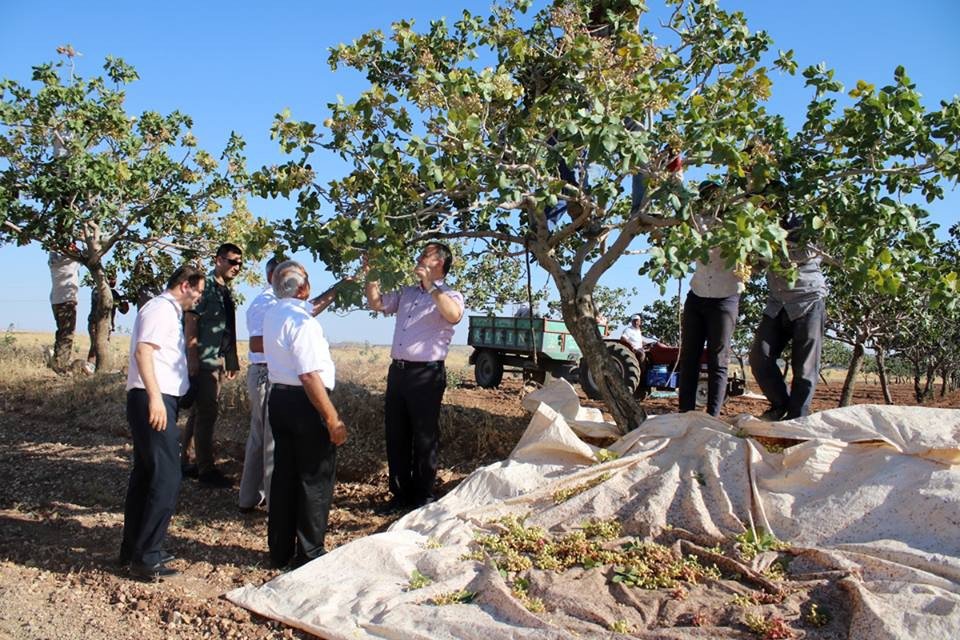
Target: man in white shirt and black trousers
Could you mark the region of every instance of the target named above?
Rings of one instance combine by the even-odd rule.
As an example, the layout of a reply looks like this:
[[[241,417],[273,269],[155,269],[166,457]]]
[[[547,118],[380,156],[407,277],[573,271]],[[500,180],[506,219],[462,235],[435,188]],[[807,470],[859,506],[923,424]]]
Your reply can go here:
[[[164,565],[174,558],[161,548],[174,510],[181,479],[180,456],[180,433],[176,424],[179,400],[187,391],[189,385],[184,333],[182,320],[184,311],[192,309],[200,299],[205,285],[205,275],[200,269],[186,265],[176,270],[170,278],[165,291],[145,304],[138,314],[132,331],[127,385],[127,416],[133,439],[133,464],[125,502],[123,536],[119,559],[122,565],[128,564],[133,577],[149,580],[175,575],[177,571]]]
[[[309,279],[303,266],[294,261],[284,261],[275,268],[272,283],[278,301],[266,313],[263,326],[263,344],[271,388],[268,407],[275,446],[268,521],[268,546],[272,566],[295,568],[325,553],[324,542],[335,479],[336,447],[346,443],[347,431],[328,395],[335,385],[335,369],[323,331],[313,312],[314,305],[308,301],[310,290]]]

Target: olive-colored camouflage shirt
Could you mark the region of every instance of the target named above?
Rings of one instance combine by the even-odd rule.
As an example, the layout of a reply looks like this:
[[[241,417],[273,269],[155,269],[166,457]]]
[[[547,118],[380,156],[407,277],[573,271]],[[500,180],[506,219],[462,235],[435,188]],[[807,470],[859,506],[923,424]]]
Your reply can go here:
[[[198,315],[198,352],[201,370],[218,370],[222,367],[228,371],[238,371],[240,367],[237,353],[235,311],[235,305],[230,287],[218,284],[212,271],[207,274],[205,286],[201,299],[195,308],[187,313]]]

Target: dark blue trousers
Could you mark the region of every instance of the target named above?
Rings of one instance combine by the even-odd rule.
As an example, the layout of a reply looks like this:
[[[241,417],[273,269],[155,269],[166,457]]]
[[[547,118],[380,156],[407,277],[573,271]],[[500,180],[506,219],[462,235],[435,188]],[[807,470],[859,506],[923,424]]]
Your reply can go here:
[[[736,324],[739,308],[739,294],[723,298],[704,298],[690,292],[685,301],[682,318],[682,341],[679,359],[679,412],[695,410],[696,404],[696,393],[700,370],[700,362],[705,342],[707,347],[708,389],[707,414],[718,417],[725,398],[730,354],[730,343]]]
[[[147,395],[145,389],[130,389],[127,394],[127,417],[133,440],[133,467],[130,475],[125,502],[123,536],[120,553],[122,558],[146,565],[153,565],[159,562],[168,526],[175,509],[181,479],[179,430],[176,425],[179,397],[163,394],[167,417],[166,430],[156,431],[149,425]]]
[[[439,416],[446,385],[445,366],[440,362],[422,366],[411,367],[409,363],[403,368],[394,363],[389,368],[385,401],[385,431],[389,473],[389,489],[396,499],[409,505],[419,506],[431,498],[438,466],[439,434]]]

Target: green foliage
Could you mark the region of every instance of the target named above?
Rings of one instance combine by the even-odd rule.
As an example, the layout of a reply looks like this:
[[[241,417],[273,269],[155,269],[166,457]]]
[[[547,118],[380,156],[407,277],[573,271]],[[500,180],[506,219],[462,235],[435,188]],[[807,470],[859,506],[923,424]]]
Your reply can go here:
[[[197,146],[190,117],[177,111],[165,115],[150,110],[134,116],[125,110],[125,85],[138,79],[135,69],[119,58],[108,57],[103,66],[107,77],[83,78],[75,72],[73,47],[60,47],[61,60],[33,67],[33,88],[5,78],[0,85],[0,242],[38,243],[46,250],[59,252],[86,266],[101,296],[97,319],[107,321],[112,304],[105,268],[129,274],[137,264],[179,263],[199,255],[208,256],[225,235],[255,252],[271,242],[272,231],[267,223],[253,220],[238,197],[247,178],[242,139],[233,133],[219,159]],[[232,213],[220,213],[224,201],[233,201]],[[106,357],[105,340],[98,345],[98,361]],[[143,284],[144,274],[138,283],[131,273],[130,286]],[[155,273],[148,278],[155,281],[165,279]]]
[[[643,328],[644,334],[653,337],[666,344],[679,345],[680,335],[680,324],[679,315],[681,308],[678,296],[674,296],[669,300],[659,299],[644,306],[640,314],[643,320]]]
[[[603,483],[611,477],[611,474],[605,472],[581,484],[557,490],[553,494],[554,503],[560,504]]]
[[[683,556],[673,549],[656,543],[635,541],[623,545],[623,552],[614,573],[612,582],[645,589],[676,588],[682,583],[696,584],[708,579],[718,579],[720,575],[716,567],[704,567],[695,556]]]
[[[407,589],[409,591],[416,590],[432,584],[433,580],[415,569],[414,569],[408,582]]]
[[[751,560],[760,553],[768,551],[782,551],[790,548],[788,544],[781,541],[772,534],[768,532],[751,528],[734,537],[735,547],[742,558],[748,561]]]
[[[471,604],[478,594],[465,590],[456,590],[458,591],[446,592],[433,597],[427,602],[435,606],[442,606],[456,604]]]
[[[815,627],[823,627],[830,623],[830,616],[828,610],[822,608],[816,603],[811,603],[803,617],[804,621]]]
[[[795,633],[788,627],[786,622],[783,618],[773,615],[766,617],[762,614],[746,613],[744,617],[744,624],[756,635],[766,640],[783,640],[797,637]]]
[[[495,307],[523,292],[502,282],[517,276],[516,259],[527,250],[555,282],[562,315],[600,381],[601,390],[614,419],[625,429],[643,414],[638,404],[616,383],[594,321],[604,306],[595,294],[603,276],[639,237],[649,245],[649,259],[640,270],[662,284],[684,274],[713,247],[741,274],[760,262],[792,271],[780,213],[796,214],[800,241],[814,241],[842,268],[846,287],[891,295],[902,289],[929,237],[925,211],[910,202],[941,198],[945,181],[960,177],[960,98],[927,112],[905,70],[897,68],[888,84],[860,82],[848,95],[825,63],[801,70],[812,95],[803,125],[794,132],[765,104],[773,89],[772,71],[764,62],[772,41],[764,31],[750,31],[743,13],[723,11],[714,0],[668,0],[669,16],[660,24],[649,17],[644,2],[594,3],[563,0],[551,3],[511,2],[482,17],[466,11],[454,22],[438,20],[417,31],[411,21],[397,20],[388,33],[375,30],[330,50],[330,68],[362,75],[368,85],[357,99],[332,101],[322,127],[279,114],[272,135],[292,160],[254,173],[251,183],[256,194],[297,198],[297,213],[282,226],[290,247],[307,247],[337,271],[347,270],[367,250],[373,271],[390,287],[407,273],[413,246],[428,238],[457,238],[465,254],[485,260],[486,284],[473,284],[484,307]],[[321,148],[337,154],[348,166],[344,176],[325,185],[316,185],[309,160]],[[717,198],[705,203],[675,169],[678,152],[684,163],[720,184]],[[937,274],[934,299],[944,303],[956,294],[956,275]],[[794,74],[800,67],[789,49],[772,63],[779,72]],[[635,176],[643,183],[643,197],[634,204],[625,185]],[[775,179],[790,186],[787,195],[767,188]]]

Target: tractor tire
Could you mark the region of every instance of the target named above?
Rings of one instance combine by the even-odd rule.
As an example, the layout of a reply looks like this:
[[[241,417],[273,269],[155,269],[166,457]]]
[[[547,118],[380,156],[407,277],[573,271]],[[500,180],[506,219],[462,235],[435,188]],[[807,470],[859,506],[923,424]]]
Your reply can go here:
[[[489,350],[483,350],[478,353],[475,360],[474,374],[477,385],[483,388],[494,388],[498,387],[502,380],[504,369],[502,360],[497,353]]]
[[[628,347],[616,342],[606,342],[607,349],[614,358],[618,371],[631,394],[635,393],[641,379],[641,367],[634,353]],[[592,399],[601,399],[600,390],[588,367],[586,358],[582,358],[580,364],[580,384],[588,397]]]
[[[555,366],[550,373],[555,378],[561,378],[567,381],[571,384],[577,384],[579,380],[579,369],[577,363],[572,363],[566,362]]]

